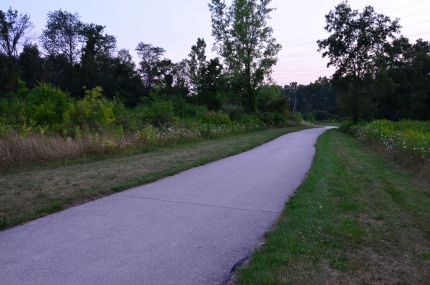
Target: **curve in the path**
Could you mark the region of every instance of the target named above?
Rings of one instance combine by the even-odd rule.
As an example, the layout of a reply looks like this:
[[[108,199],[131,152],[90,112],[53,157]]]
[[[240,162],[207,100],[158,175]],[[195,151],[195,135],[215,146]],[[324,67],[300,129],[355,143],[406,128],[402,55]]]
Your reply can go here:
[[[126,191],[51,215],[0,233],[0,284],[7,284],[163,284],[219,284],[225,280],[234,264],[250,253],[262,239],[264,234],[279,216],[287,199],[301,183],[312,163],[316,139],[327,129],[319,128],[288,134],[249,151],[174,175],[156,182]]]

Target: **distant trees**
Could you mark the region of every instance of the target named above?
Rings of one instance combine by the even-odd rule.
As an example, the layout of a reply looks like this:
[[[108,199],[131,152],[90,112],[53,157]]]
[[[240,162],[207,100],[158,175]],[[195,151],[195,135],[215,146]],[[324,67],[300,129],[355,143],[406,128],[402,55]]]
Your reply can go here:
[[[86,24],[82,26],[80,33],[81,35],[81,40],[83,44],[81,54],[81,62],[82,84],[87,87],[92,88],[103,85],[108,82],[103,82],[103,74],[111,64],[113,52],[116,46],[116,40],[113,36],[105,34],[104,31],[105,27],[100,25],[92,24]]]
[[[18,14],[17,10],[14,10],[10,7],[7,12],[0,11],[0,52],[4,54],[9,57],[17,57],[20,46],[22,46],[24,38],[26,33],[32,26],[29,15],[23,14]]]
[[[381,65],[386,46],[389,42],[389,39],[393,39],[398,32],[400,28],[398,20],[392,21],[389,17],[376,13],[371,6],[367,6],[361,13],[357,10],[353,10],[347,2],[343,2],[335,7],[326,17],[326,25],[325,30],[329,32],[330,36],[326,39],[318,41],[319,50],[322,52],[323,57],[328,57],[329,61],[328,65],[337,67],[333,78],[342,88],[343,97],[340,101],[346,111],[352,118],[355,122],[368,115],[370,111],[367,107],[372,105],[371,98],[364,86],[366,81],[377,73]]]
[[[48,13],[48,18],[46,26],[42,34],[41,39],[42,45],[48,55],[52,57],[63,55],[67,58],[70,65],[73,65],[78,59],[80,50],[79,47],[82,25],[78,14],[60,10]]]
[[[329,58],[329,65],[337,67],[332,82],[339,94],[338,103],[343,112],[354,121],[384,118],[395,120],[408,118],[425,120],[430,118],[430,50],[428,41],[419,40],[414,44],[409,43],[408,39],[400,35],[399,19],[393,20],[386,16],[376,13],[372,7],[368,6],[361,12],[352,9],[347,2],[342,2],[326,16],[327,24],[325,28],[330,34],[328,38],[317,42],[323,57]]]
[[[159,79],[163,68],[167,63],[161,59],[166,51],[160,47],[154,47],[153,45],[141,42],[140,42],[136,49],[138,55],[141,61],[139,63],[139,72],[141,73],[144,84],[149,91]]]
[[[148,103],[155,98],[180,102],[192,102],[216,111],[223,109],[238,116],[247,111],[256,112],[261,104],[257,104],[257,89],[270,80],[271,67],[276,63],[276,56],[281,47],[274,39],[272,29],[267,22],[273,9],[269,7],[271,0],[235,0],[229,8],[222,0],[213,0],[209,6],[212,16],[212,27],[216,42],[215,46],[221,57],[209,59],[206,54],[207,44],[203,38],[198,38],[187,58],[176,63],[165,57],[166,49],[143,42],[138,43],[136,50],[139,61],[135,64],[128,50],[117,49],[115,37],[106,33],[104,26],[94,23],[86,23],[81,20],[79,14],[61,10],[48,12],[46,24],[37,43],[24,43],[25,36],[31,25],[29,16],[20,14],[12,9],[6,12],[0,11],[0,97],[17,89],[21,79],[31,89],[41,83],[48,83],[69,93],[72,97],[82,99],[86,90],[102,87],[104,96],[110,99],[117,99],[129,106],[135,106],[143,102]]]
[[[246,108],[251,111],[256,111],[257,104],[255,91],[271,73],[271,69],[277,61],[276,57],[281,48],[273,36],[273,30],[268,24],[268,20],[273,9],[269,7],[271,0],[233,0],[231,6],[227,6],[224,0],[212,0],[209,6],[211,12],[212,22],[212,34],[216,41],[216,48],[224,60],[233,85],[234,91],[243,96],[243,102]]]
[[[198,102],[203,105],[207,106],[209,110],[219,110],[222,104],[219,95],[220,91],[223,90],[223,76],[222,78],[223,67],[218,58],[209,60],[209,62],[205,62],[201,68],[198,89]]]
[[[190,91],[191,95],[196,96],[199,104],[207,106],[211,110],[218,110],[221,106],[221,102],[219,96],[219,94],[223,88],[222,83],[222,77],[223,67],[218,57],[208,61],[206,55],[206,43],[204,39],[198,38],[196,44],[191,47],[191,51],[189,55],[189,59],[187,60],[190,83]]]
[[[18,60],[18,64],[21,69],[21,74],[22,78],[28,85],[33,86],[39,82],[44,80],[44,61],[39,50],[37,45],[33,44],[28,44],[24,46],[23,50],[19,56]]]
[[[337,98],[338,94],[329,78],[323,77],[308,85],[299,85],[296,83],[292,83],[289,85],[284,86],[282,91],[284,96],[286,96],[289,100],[291,110],[302,113],[305,118],[311,120],[320,120],[339,119],[341,115],[337,102]]]
[[[191,51],[189,55],[188,63],[191,85],[191,93],[197,94],[199,88],[201,83],[203,69],[206,63],[206,43],[203,38],[198,38],[196,44],[191,47]]]
[[[401,37],[387,45],[384,57],[385,68],[380,71],[373,85],[380,88],[375,90],[377,102],[376,115],[377,118],[386,118],[396,120],[406,118],[421,120],[430,120],[430,43],[419,39],[414,44],[410,43],[408,39]],[[379,91],[384,88],[383,92]]]

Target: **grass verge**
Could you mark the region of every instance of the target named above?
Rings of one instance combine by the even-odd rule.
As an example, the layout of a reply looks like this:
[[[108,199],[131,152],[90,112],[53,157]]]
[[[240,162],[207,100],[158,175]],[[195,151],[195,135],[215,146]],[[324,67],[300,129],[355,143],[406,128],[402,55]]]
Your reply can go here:
[[[426,284],[430,278],[430,185],[416,180],[414,176],[366,147],[353,137],[334,130],[326,133],[319,139],[315,160],[306,180],[287,204],[285,210],[272,231],[267,234],[265,245],[254,253],[248,263],[237,272],[235,283],[251,285],[278,284]]]
[[[166,147],[161,147],[145,153],[92,161],[78,161],[67,162],[63,165],[57,163],[44,167],[37,165],[32,168],[15,169],[14,171],[0,174],[0,229],[4,229],[57,211],[129,188],[156,180],[205,163],[223,158],[252,148],[286,133],[303,129],[295,126],[295,128],[271,129],[238,135],[233,135],[215,139]]]

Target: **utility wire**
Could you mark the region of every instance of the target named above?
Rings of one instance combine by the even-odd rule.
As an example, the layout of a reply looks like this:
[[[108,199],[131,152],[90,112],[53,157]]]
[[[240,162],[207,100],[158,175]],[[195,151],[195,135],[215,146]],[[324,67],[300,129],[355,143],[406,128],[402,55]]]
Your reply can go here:
[[[400,10],[408,8],[414,6],[427,2],[429,2],[430,0],[426,0],[422,1],[413,3],[412,4],[397,8],[394,9],[389,11],[389,13]]]
[[[402,19],[407,18],[413,16],[426,13],[430,11],[430,9],[429,9],[422,11],[406,15],[407,16],[402,16],[398,18]]]

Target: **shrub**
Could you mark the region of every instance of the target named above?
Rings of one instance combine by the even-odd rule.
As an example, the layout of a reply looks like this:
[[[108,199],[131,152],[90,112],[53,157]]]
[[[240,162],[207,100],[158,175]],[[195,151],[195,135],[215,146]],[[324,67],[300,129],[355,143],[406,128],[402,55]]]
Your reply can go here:
[[[45,127],[55,132],[62,131],[64,119],[64,115],[72,101],[69,95],[61,90],[48,84],[42,83],[35,87],[29,92],[27,101],[29,113],[28,114],[28,119],[31,120],[34,126]]]
[[[115,120],[112,102],[102,97],[102,93],[103,91],[101,87],[97,87],[89,90],[85,90],[85,96],[83,99],[69,105],[68,109],[65,113],[65,125],[71,130],[75,129],[77,126],[83,129],[87,129],[90,131],[101,132],[112,127]]]
[[[3,137],[11,133],[12,131],[12,127],[3,123],[0,120],[0,137]]]
[[[207,112],[208,112],[207,108],[206,107],[188,103],[182,98],[177,98],[172,101],[174,108],[174,112],[175,116],[185,118],[189,118],[198,116]]]
[[[29,90],[21,81],[16,92],[9,93],[5,99],[1,100],[0,105],[0,110],[3,120],[19,129],[26,129],[27,127],[47,131],[58,132],[62,130],[64,119],[64,114],[72,100],[68,93],[45,83],[41,83]]]
[[[294,113],[288,113],[288,115],[287,116],[289,121],[294,125],[298,125],[302,123],[303,119],[303,118],[300,112],[296,112]]]
[[[207,112],[199,115],[196,119],[200,122],[215,125],[230,125],[232,122],[230,118],[227,114],[219,112],[214,112],[210,111],[212,112]]]
[[[150,105],[142,109],[142,116],[145,123],[154,125],[155,126],[161,126],[175,122],[176,120],[174,112],[174,107],[172,102],[160,100],[158,99],[154,101]]]
[[[279,127],[283,126],[287,124],[287,119],[286,115],[278,112],[265,112],[260,115],[260,117],[264,124],[268,126],[275,127]]]
[[[283,96],[282,95],[281,89],[277,86],[262,86],[255,92],[257,92],[256,96],[257,100],[257,109],[262,112],[271,112],[275,111],[279,112],[283,112],[284,107],[288,105],[289,104],[284,105],[283,102],[281,103],[282,107],[281,106],[282,110],[274,110],[274,108],[277,109],[276,105],[280,103],[276,103],[279,99],[279,102],[284,100],[288,103],[287,98]]]

